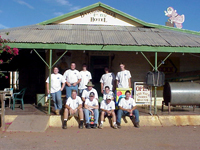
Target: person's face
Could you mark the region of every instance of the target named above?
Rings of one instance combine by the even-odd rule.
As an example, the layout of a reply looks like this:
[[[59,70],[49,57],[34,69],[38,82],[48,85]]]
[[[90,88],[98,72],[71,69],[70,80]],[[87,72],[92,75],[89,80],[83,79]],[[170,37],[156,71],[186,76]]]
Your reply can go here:
[[[56,74],[59,72],[59,71],[57,67],[55,67],[53,71],[55,75]]]
[[[85,66],[82,67],[83,70],[87,70],[87,67]]]
[[[89,86],[87,87],[89,91],[92,89],[92,86]]]
[[[126,96],[127,100],[130,96],[130,93],[128,91],[125,96]]]
[[[91,102],[92,100],[93,102],[94,97],[95,96],[91,96],[89,97]]]
[[[106,99],[106,103],[109,104],[111,101],[111,99]]]
[[[108,94],[110,91],[110,89],[109,88],[105,88],[105,92]]]
[[[76,99],[77,93],[76,92],[72,92],[71,97],[73,98],[71,99]]]
[[[110,71],[109,70],[107,67],[103,70],[106,72]]]
[[[71,69],[74,70],[76,67],[75,63],[72,63],[71,65]]]
[[[123,70],[124,70],[125,66],[126,65],[120,64],[120,69]]]

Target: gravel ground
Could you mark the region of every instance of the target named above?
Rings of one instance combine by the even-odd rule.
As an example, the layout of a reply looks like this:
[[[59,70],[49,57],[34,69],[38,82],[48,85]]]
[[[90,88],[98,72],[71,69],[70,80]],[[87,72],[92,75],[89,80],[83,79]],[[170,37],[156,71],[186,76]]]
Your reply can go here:
[[[200,126],[192,126],[154,127],[146,127],[144,126],[138,129],[133,127],[123,127],[120,129],[115,129],[107,127],[102,129],[79,129],[75,127],[69,127],[65,130],[58,128],[49,127],[44,133],[24,132],[4,132],[0,131],[0,150],[37,150],[68,150],[91,149],[96,150],[101,149],[105,150],[120,149],[124,150],[129,149],[134,149],[141,150],[145,149],[150,150],[166,150],[164,149],[173,150],[195,150],[200,149],[200,141],[199,143],[200,135]]]

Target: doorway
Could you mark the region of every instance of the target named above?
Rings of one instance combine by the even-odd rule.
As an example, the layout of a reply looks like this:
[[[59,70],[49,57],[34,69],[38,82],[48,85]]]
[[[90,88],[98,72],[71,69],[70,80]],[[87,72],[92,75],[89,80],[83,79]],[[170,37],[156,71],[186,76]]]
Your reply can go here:
[[[101,91],[100,80],[101,76],[105,73],[104,71],[104,67],[107,66],[109,67],[110,61],[110,56],[90,56],[90,71],[92,75],[92,81],[95,86],[95,88],[100,96]]]

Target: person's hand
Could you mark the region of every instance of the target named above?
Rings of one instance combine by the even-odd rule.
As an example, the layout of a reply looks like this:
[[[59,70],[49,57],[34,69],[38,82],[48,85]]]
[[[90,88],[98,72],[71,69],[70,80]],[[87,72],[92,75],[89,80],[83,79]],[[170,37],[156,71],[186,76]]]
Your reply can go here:
[[[73,85],[74,86],[78,85],[77,84],[76,81]]]
[[[74,112],[72,108],[69,109],[71,110],[69,110],[71,115],[75,113]]]
[[[90,115],[94,116],[94,113],[91,109],[90,111],[92,114]]]
[[[67,86],[70,87],[72,85],[70,83],[66,82]]]
[[[63,91],[63,88],[61,88],[60,91]]]
[[[131,113],[131,109],[126,110],[130,113]]]
[[[48,88],[47,93],[50,94],[50,90]]]
[[[130,116],[133,116],[132,112],[131,114],[130,112]]]

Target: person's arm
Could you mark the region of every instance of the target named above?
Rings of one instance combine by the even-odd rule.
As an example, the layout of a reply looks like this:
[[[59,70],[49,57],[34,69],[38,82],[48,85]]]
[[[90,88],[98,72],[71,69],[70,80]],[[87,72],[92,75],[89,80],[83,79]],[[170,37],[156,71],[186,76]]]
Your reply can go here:
[[[75,86],[81,82],[81,79],[77,79],[79,80],[72,85]]]
[[[66,108],[70,110],[71,109],[73,109],[68,105],[66,103],[65,108]]]
[[[131,78],[128,79],[129,84],[129,88],[131,88]]]
[[[60,90],[60,91],[64,91],[63,90],[65,86],[65,81],[63,84],[62,82],[62,86]]]
[[[120,81],[116,80],[116,89],[118,86],[119,82]]]
[[[82,108],[82,104],[80,104],[77,109],[80,110],[78,109]]]
[[[101,83],[101,92],[103,95],[103,87],[104,87],[103,83]]]
[[[49,85],[48,81],[46,84],[47,93],[50,94]]]

